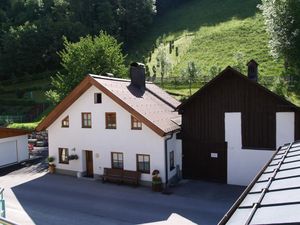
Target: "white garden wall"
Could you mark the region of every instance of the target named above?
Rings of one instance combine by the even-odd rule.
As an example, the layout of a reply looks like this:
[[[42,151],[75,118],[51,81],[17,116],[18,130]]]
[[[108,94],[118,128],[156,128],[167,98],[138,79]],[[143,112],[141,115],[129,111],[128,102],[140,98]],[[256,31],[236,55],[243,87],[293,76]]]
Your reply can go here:
[[[228,162],[227,160],[228,165],[227,176],[227,183],[237,185],[248,185],[251,181],[262,168],[268,161],[274,153],[274,151],[266,150],[242,149],[242,142],[241,119],[241,113],[225,113],[225,140],[228,144],[227,154]]]
[[[103,168],[107,167],[111,168],[111,152],[122,152],[124,157],[124,169],[131,170],[136,170],[136,154],[150,154],[150,172],[157,168],[160,172],[163,181],[165,177],[164,156],[164,138],[160,136],[143,124],[142,130],[131,130],[131,114],[129,113],[103,93],[102,94],[102,104],[94,104],[94,93],[101,93],[98,89],[92,86],[74,103],[48,128],[49,140],[49,155],[55,157],[57,169],[82,172],[86,171],[85,159],[84,154],[84,150],[89,150],[93,151],[94,169],[94,174],[103,175]],[[69,148],[69,154],[77,154],[80,160],[73,160],[68,164],[60,164],[58,161],[58,147]],[[105,112],[116,112],[117,122],[117,129],[105,129]],[[81,112],[91,112],[92,116],[92,128],[81,128]],[[70,128],[61,128],[61,120],[69,115]],[[150,182],[152,178],[151,174],[142,174],[142,180]],[[176,148],[176,141],[172,140],[171,143],[172,148]]]

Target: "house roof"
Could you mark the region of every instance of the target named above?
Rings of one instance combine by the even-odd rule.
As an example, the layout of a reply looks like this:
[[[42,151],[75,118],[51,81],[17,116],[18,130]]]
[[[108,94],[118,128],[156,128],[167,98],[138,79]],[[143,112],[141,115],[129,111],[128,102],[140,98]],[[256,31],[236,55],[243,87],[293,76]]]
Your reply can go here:
[[[93,85],[138,119],[151,129],[161,136],[165,135],[180,128],[177,124],[171,121],[181,116],[174,109],[181,103],[151,82],[146,82],[146,89],[143,91],[129,84],[132,82],[126,79],[113,78],[111,77],[94,75],[90,74],[59,104],[55,108],[37,127],[38,131],[46,129],[48,127],[74,102],[89,88]]]
[[[5,138],[17,136],[26,135],[30,133],[29,131],[20,129],[6,128],[2,128],[1,126],[0,131],[0,138]]]
[[[229,66],[223,70],[220,74],[215,77],[209,82],[206,84],[180,105],[177,108],[177,110],[184,109],[186,105],[187,105],[193,101],[196,97],[200,95],[208,89],[214,86],[215,82],[216,83],[224,77],[230,74],[236,76],[249,83],[249,85],[252,85],[259,89],[263,90],[268,95],[272,96],[285,104],[290,106],[293,108],[298,109],[298,107],[281,96],[278,95],[261,85],[259,83],[249,79],[249,78],[238,71]]]
[[[289,144],[287,144],[278,149],[272,158],[251,183],[239,199],[224,217],[219,224],[225,224],[229,225],[238,224],[299,224],[300,222],[300,157],[300,141]]]

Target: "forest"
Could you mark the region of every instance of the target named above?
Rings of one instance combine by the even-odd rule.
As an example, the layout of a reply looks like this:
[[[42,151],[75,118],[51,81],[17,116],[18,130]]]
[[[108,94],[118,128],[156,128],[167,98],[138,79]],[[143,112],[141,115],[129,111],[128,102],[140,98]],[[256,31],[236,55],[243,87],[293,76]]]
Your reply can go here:
[[[118,41],[123,43],[122,47],[124,52],[145,35],[148,28],[154,22],[156,18],[163,14],[169,9],[184,1],[183,0],[109,0],[18,0],[0,0],[0,80],[15,79],[26,76],[30,78],[36,76],[49,76],[49,71],[56,71],[60,69],[60,60],[57,52],[63,49],[63,37],[70,41],[74,42],[78,41],[80,37],[88,35],[97,35],[100,31],[104,31],[116,38]]]

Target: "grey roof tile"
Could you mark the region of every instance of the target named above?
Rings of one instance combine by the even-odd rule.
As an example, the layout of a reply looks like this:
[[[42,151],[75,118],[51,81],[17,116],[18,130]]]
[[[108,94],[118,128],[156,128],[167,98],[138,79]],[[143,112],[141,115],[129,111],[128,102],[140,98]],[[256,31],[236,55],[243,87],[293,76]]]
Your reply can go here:
[[[252,183],[250,185],[248,192],[238,204],[234,205],[235,209],[226,223],[227,224],[249,224],[245,221],[250,220],[250,224],[282,224],[291,223],[300,224],[300,143],[292,143],[290,147],[284,146],[275,153],[274,157],[267,166],[264,172]],[[250,213],[252,209],[253,214]],[[223,219],[220,224],[222,224]]]
[[[126,79],[113,78],[102,76],[95,75],[91,75],[93,78],[107,89],[124,102],[139,113],[166,133],[176,130],[180,129],[179,125],[172,120],[178,121],[181,117],[175,109],[181,103],[178,101],[156,85],[151,82],[146,82],[146,88],[144,92],[130,85],[131,81]]]

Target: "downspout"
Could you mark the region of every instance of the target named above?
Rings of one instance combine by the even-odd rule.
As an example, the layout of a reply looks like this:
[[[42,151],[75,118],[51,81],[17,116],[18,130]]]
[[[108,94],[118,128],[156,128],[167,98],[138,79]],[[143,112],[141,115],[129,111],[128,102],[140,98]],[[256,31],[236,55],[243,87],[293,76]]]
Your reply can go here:
[[[165,185],[165,189],[169,188],[168,187],[168,140],[172,139],[173,138],[173,134],[175,133],[172,132],[170,137],[166,138],[165,141],[165,181],[166,179]]]

